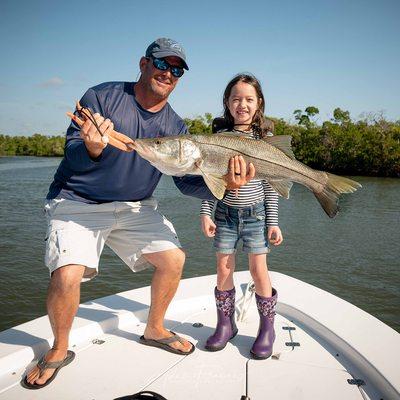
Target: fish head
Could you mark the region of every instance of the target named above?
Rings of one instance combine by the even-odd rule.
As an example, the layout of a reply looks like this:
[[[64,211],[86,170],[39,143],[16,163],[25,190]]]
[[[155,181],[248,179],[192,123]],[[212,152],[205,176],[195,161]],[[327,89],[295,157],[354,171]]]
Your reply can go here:
[[[200,157],[200,151],[198,147],[194,142],[183,135],[179,136],[175,136],[156,138],[140,139],[136,139],[134,145],[135,149],[140,156],[150,162],[155,168],[168,175],[181,176],[189,173],[193,173],[196,168],[196,163]]]

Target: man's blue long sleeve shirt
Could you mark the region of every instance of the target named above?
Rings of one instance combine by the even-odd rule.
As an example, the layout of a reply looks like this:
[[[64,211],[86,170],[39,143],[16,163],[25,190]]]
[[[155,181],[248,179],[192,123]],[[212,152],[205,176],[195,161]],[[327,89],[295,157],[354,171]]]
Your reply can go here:
[[[58,197],[90,203],[98,203],[116,201],[137,201],[150,197],[153,193],[160,179],[162,174],[147,161],[143,159],[135,152],[130,153],[124,152],[109,145],[103,151],[100,157],[94,160],[89,156],[78,126],[72,122],[67,131],[64,157],[57,170],[47,196],[48,200]],[[85,93],[80,102],[82,106],[87,107],[112,121],[116,131],[123,133],[133,139],[142,138],[161,137],[187,133],[187,128],[184,122],[174,111],[168,103],[159,111],[154,113],[143,109],[135,99],[133,82],[110,82],[101,84],[90,89]],[[204,199],[215,199],[200,176],[187,176],[185,177],[174,177],[175,184],[183,194]]]

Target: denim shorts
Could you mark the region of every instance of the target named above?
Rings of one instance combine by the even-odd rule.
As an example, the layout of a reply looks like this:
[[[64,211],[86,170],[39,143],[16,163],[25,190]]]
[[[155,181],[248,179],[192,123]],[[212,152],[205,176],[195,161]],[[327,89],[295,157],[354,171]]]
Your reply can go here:
[[[243,249],[244,253],[263,254],[269,252],[266,222],[266,215],[264,202],[260,202],[252,206],[241,208],[236,208],[228,205],[218,201],[215,213],[216,234],[214,240],[214,247],[218,253],[231,254],[235,252],[237,248],[240,238],[243,243]]]

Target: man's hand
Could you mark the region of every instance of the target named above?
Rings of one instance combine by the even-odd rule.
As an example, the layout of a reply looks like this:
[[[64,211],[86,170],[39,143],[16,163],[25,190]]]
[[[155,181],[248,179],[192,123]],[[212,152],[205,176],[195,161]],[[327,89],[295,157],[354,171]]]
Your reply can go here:
[[[109,144],[125,152],[131,152],[135,150],[135,145],[133,140],[129,137],[121,133],[115,131],[113,123],[109,119],[103,120],[105,119],[97,114],[92,114],[90,110],[83,107],[77,101],[77,110],[80,116],[78,116],[70,112],[65,113],[82,129],[87,120],[93,123],[92,117],[96,122],[99,121],[102,126],[100,130],[103,134],[103,136],[99,134],[97,129],[96,130],[98,135],[94,134],[97,142],[99,135],[104,146],[100,146],[99,149],[93,148],[88,142],[89,148],[91,148],[90,156],[95,158],[96,154],[99,156],[106,145]],[[86,135],[92,128],[89,123],[85,128]],[[85,140],[85,145],[88,143]],[[80,136],[83,138],[82,133]]]
[[[255,174],[255,168],[253,164],[249,162],[248,172],[247,169],[246,162],[242,156],[235,156],[230,159],[228,173],[224,175],[224,179],[227,183],[227,190],[237,189],[246,184],[252,179],[254,178]]]
[[[109,136],[106,135],[113,130],[114,126],[112,122],[108,119],[104,119],[100,114],[96,113],[93,116],[102,133],[105,136],[101,136],[96,127],[89,119],[86,119],[81,127],[80,134],[81,138],[84,140],[88,153],[91,158],[96,158],[100,156],[103,150],[107,145],[108,141],[103,139]]]
[[[206,237],[214,237],[215,235],[216,230],[216,226],[212,219],[207,215],[201,215],[201,226],[203,233]]]
[[[276,246],[280,245],[283,241],[283,237],[280,228],[277,226],[271,226],[269,227],[268,228],[268,238],[269,242],[275,246]]]

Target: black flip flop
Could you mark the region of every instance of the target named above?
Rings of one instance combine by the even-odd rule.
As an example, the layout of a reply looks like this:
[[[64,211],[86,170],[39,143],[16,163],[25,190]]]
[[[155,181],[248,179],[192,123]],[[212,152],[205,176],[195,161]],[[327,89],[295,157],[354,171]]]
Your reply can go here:
[[[75,352],[68,350],[66,358],[64,360],[55,362],[49,362],[45,361],[45,355],[38,361],[37,365],[42,373],[45,369],[55,369],[53,374],[45,383],[40,385],[36,384],[32,384],[27,381],[27,376],[25,376],[21,383],[22,386],[27,389],[40,389],[50,384],[55,378],[61,368],[69,364],[73,361],[75,357]]]
[[[152,400],[150,399],[157,400],[167,400],[166,398],[159,394],[152,391],[142,391],[135,394],[121,397],[120,397],[113,400],[145,400],[147,399]]]
[[[170,331],[173,335],[172,337],[157,340],[153,339],[146,339],[143,334],[139,340],[142,344],[159,348],[175,354],[184,355],[188,355],[194,352],[195,348],[194,343],[188,342],[193,346],[190,350],[186,352],[169,346],[169,344],[173,342],[178,341],[183,344],[184,342],[182,338],[174,332]]]

